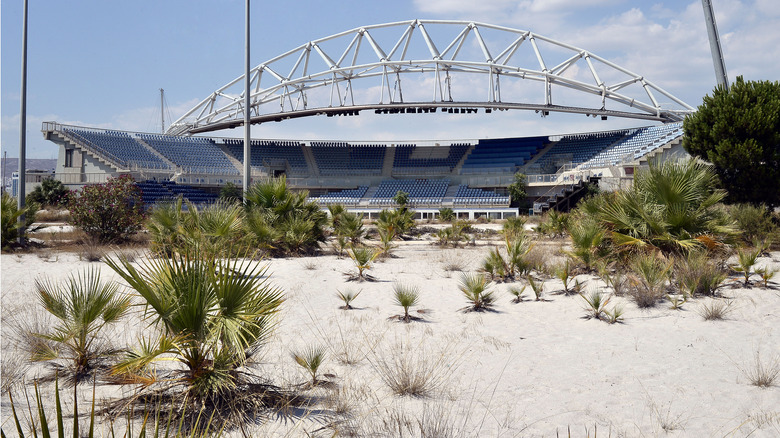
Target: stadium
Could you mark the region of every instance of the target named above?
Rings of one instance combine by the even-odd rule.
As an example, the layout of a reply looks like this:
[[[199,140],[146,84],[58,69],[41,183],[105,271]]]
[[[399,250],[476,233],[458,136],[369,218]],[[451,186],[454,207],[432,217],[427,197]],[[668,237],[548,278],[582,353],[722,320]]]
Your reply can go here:
[[[682,118],[694,109],[643,77],[586,50],[528,31],[475,22],[414,20],[361,27],[306,43],[252,68],[248,80],[242,75],[213,92],[161,133],[128,132],[46,122],[42,126],[43,137],[59,146],[55,177],[72,189],[128,173],[139,183],[146,206],[181,195],[196,205],[215,201],[222,186],[284,175],[293,190],[309,190],[310,198],[324,207],[335,202],[371,217],[392,204],[397,191],[407,192],[418,219],[435,218],[440,208],[451,208],[463,219],[501,219],[518,214],[518,205],[511,202],[507,189],[517,172],[527,175],[530,213],[568,209],[592,182],[608,190],[630,183],[634,169],[653,159],[665,160],[682,154]],[[595,119],[622,118],[648,124],[614,130],[497,138],[392,141],[252,138],[249,156],[250,175],[245,175],[243,139],[226,136],[225,130],[243,126],[247,115],[253,125],[306,117],[410,117],[429,118],[433,124],[442,117],[491,117],[492,112],[509,111],[535,111],[543,124],[551,113],[577,114]]]

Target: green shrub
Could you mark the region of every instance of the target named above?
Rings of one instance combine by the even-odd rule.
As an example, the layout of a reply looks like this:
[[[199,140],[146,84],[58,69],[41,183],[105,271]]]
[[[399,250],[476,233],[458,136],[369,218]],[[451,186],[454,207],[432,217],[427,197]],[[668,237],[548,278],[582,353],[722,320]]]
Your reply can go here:
[[[439,209],[439,220],[442,222],[452,222],[455,218],[455,214],[454,210],[450,208],[445,207]]]
[[[25,197],[27,202],[34,202],[43,206],[50,206],[54,207],[67,206],[69,202],[70,192],[62,183],[62,182],[51,177],[47,177],[29,194]]]
[[[69,207],[74,225],[80,228],[91,237],[96,239],[102,243],[110,243],[125,240],[142,228],[144,217],[144,208],[140,192],[132,177],[127,174],[116,178],[109,179],[107,183],[87,185],[82,188],[71,201]]]
[[[17,199],[11,196],[7,192],[2,192],[2,202],[0,206],[2,234],[2,248],[6,248],[19,238],[19,231],[20,225],[18,221],[19,217],[23,214],[25,215],[25,226],[28,227],[35,221],[35,213],[38,209],[37,203],[27,203],[24,210],[18,210],[18,204]]]
[[[744,242],[749,243],[755,240],[762,240],[773,237],[778,232],[778,226],[774,223],[769,209],[765,205],[756,206],[749,204],[737,204],[729,207],[729,216],[735,221],[740,232],[740,237]]]
[[[327,214],[321,211],[317,204],[308,200],[308,191],[294,192],[287,187],[286,178],[282,177],[258,182],[249,189],[246,195],[247,229],[254,244],[275,253],[295,255],[313,253],[325,239],[325,227],[328,221]]]
[[[231,182],[227,182],[224,186],[221,187],[219,195],[219,199],[224,202],[233,203],[238,203],[242,201],[243,194],[243,190],[235,184]]]

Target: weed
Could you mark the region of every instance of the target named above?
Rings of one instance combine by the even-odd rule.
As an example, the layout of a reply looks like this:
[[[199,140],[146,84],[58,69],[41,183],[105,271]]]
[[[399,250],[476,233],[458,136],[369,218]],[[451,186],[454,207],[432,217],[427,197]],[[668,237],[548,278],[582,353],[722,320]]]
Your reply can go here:
[[[544,287],[544,281],[542,280],[536,281],[530,274],[525,278],[528,282],[534,293],[536,301],[541,301],[541,297],[543,293]]]
[[[488,310],[493,306],[495,299],[493,292],[488,290],[488,284],[486,279],[483,275],[475,274],[464,274],[460,277],[459,288],[466,298],[470,305],[466,310],[469,311],[481,311]]]
[[[393,288],[395,303],[397,305],[404,309],[404,315],[398,317],[399,320],[408,323],[415,319],[416,319],[409,314],[409,309],[419,303],[419,288],[416,286],[411,286],[399,284],[394,284]]]
[[[344,291],[337,290],[336,296],[344,302],[344,306],[339,307],[340,309],[347,310],[352,310],[353,308],[350,303],[356,299],[360,294],[362,290],[355,291],[351,289],[347,289]]]
[[[522,295],[527,287],[527,285],[523,285],[522,288],[515,286],[511,286],[507,291],[515,297],[512,301],[514,303],[519,303],[523,301]]]
[[[704,319],[709,321],[714,320],[721,320],[725,319],[726,315],[733,310],[731,301],[725,301],[713,300],[708,304],[704,303],[699,310],[699,313]]]
[[[296,363],[303,368],[310,374],[312,379],[311,383],[311,387],[315,386],[319,383],[317,379],[317,371],[324,361],[326,356],[324,347],[307,347],[303,352],[292,353],[292,356]]]
[[[774,385],[775,382],[780,374],[780,357],[776,356],[767,362],[761,361],[760,352],[757,351],[754,357],[754,363],[750,366],[746,367],[743,372],[752,385],[762,388],[768,388]]]
[[[612,298],[605,293],[595,290],[587,294],[581,293],[580,295],[587,304],[586,308],[587,316],[588,318],[601,319],[605,317],[605,312],[606,306]]]

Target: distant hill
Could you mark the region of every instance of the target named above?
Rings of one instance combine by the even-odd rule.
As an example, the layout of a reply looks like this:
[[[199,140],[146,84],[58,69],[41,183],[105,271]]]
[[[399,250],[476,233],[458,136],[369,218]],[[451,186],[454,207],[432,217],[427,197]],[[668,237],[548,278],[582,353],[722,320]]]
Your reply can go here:
[[[26,159],[26,170],[43,170],[52,171],[56,168],[57,160],[55,159]],[[3,174],[10,179],[12,172],[19,170],[18,169],[18,158],[7,158],[4,163]]]

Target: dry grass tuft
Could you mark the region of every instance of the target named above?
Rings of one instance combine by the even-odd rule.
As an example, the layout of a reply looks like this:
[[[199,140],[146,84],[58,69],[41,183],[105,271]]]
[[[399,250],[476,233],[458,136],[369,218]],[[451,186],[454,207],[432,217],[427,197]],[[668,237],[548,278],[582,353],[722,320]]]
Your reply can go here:
[[[393,393],[400,396],[427,397],[432,395],[443,388],[456,367],[451,365],[456,357],[450,346],[445,346],[439,351],[433,351],[422,341],[415,343],[407,339],[398,341],[393,345],[387,348],[379,348],[377,353],[368,356],[369,361],[376,372]]]
[[[762,361],[759,350],[757,351],[754,358],[754,363],[744,368],[743,372],[752,385],[762,388],[768,388],[774,385],[780,374],[780,356],[776,356],[766,362]]]
[[[712,300],[709,304],[707,303],[702,304],[699,310],[699,314],[707,321],[724,320],[729,313],[733,310],[731,301]]]

